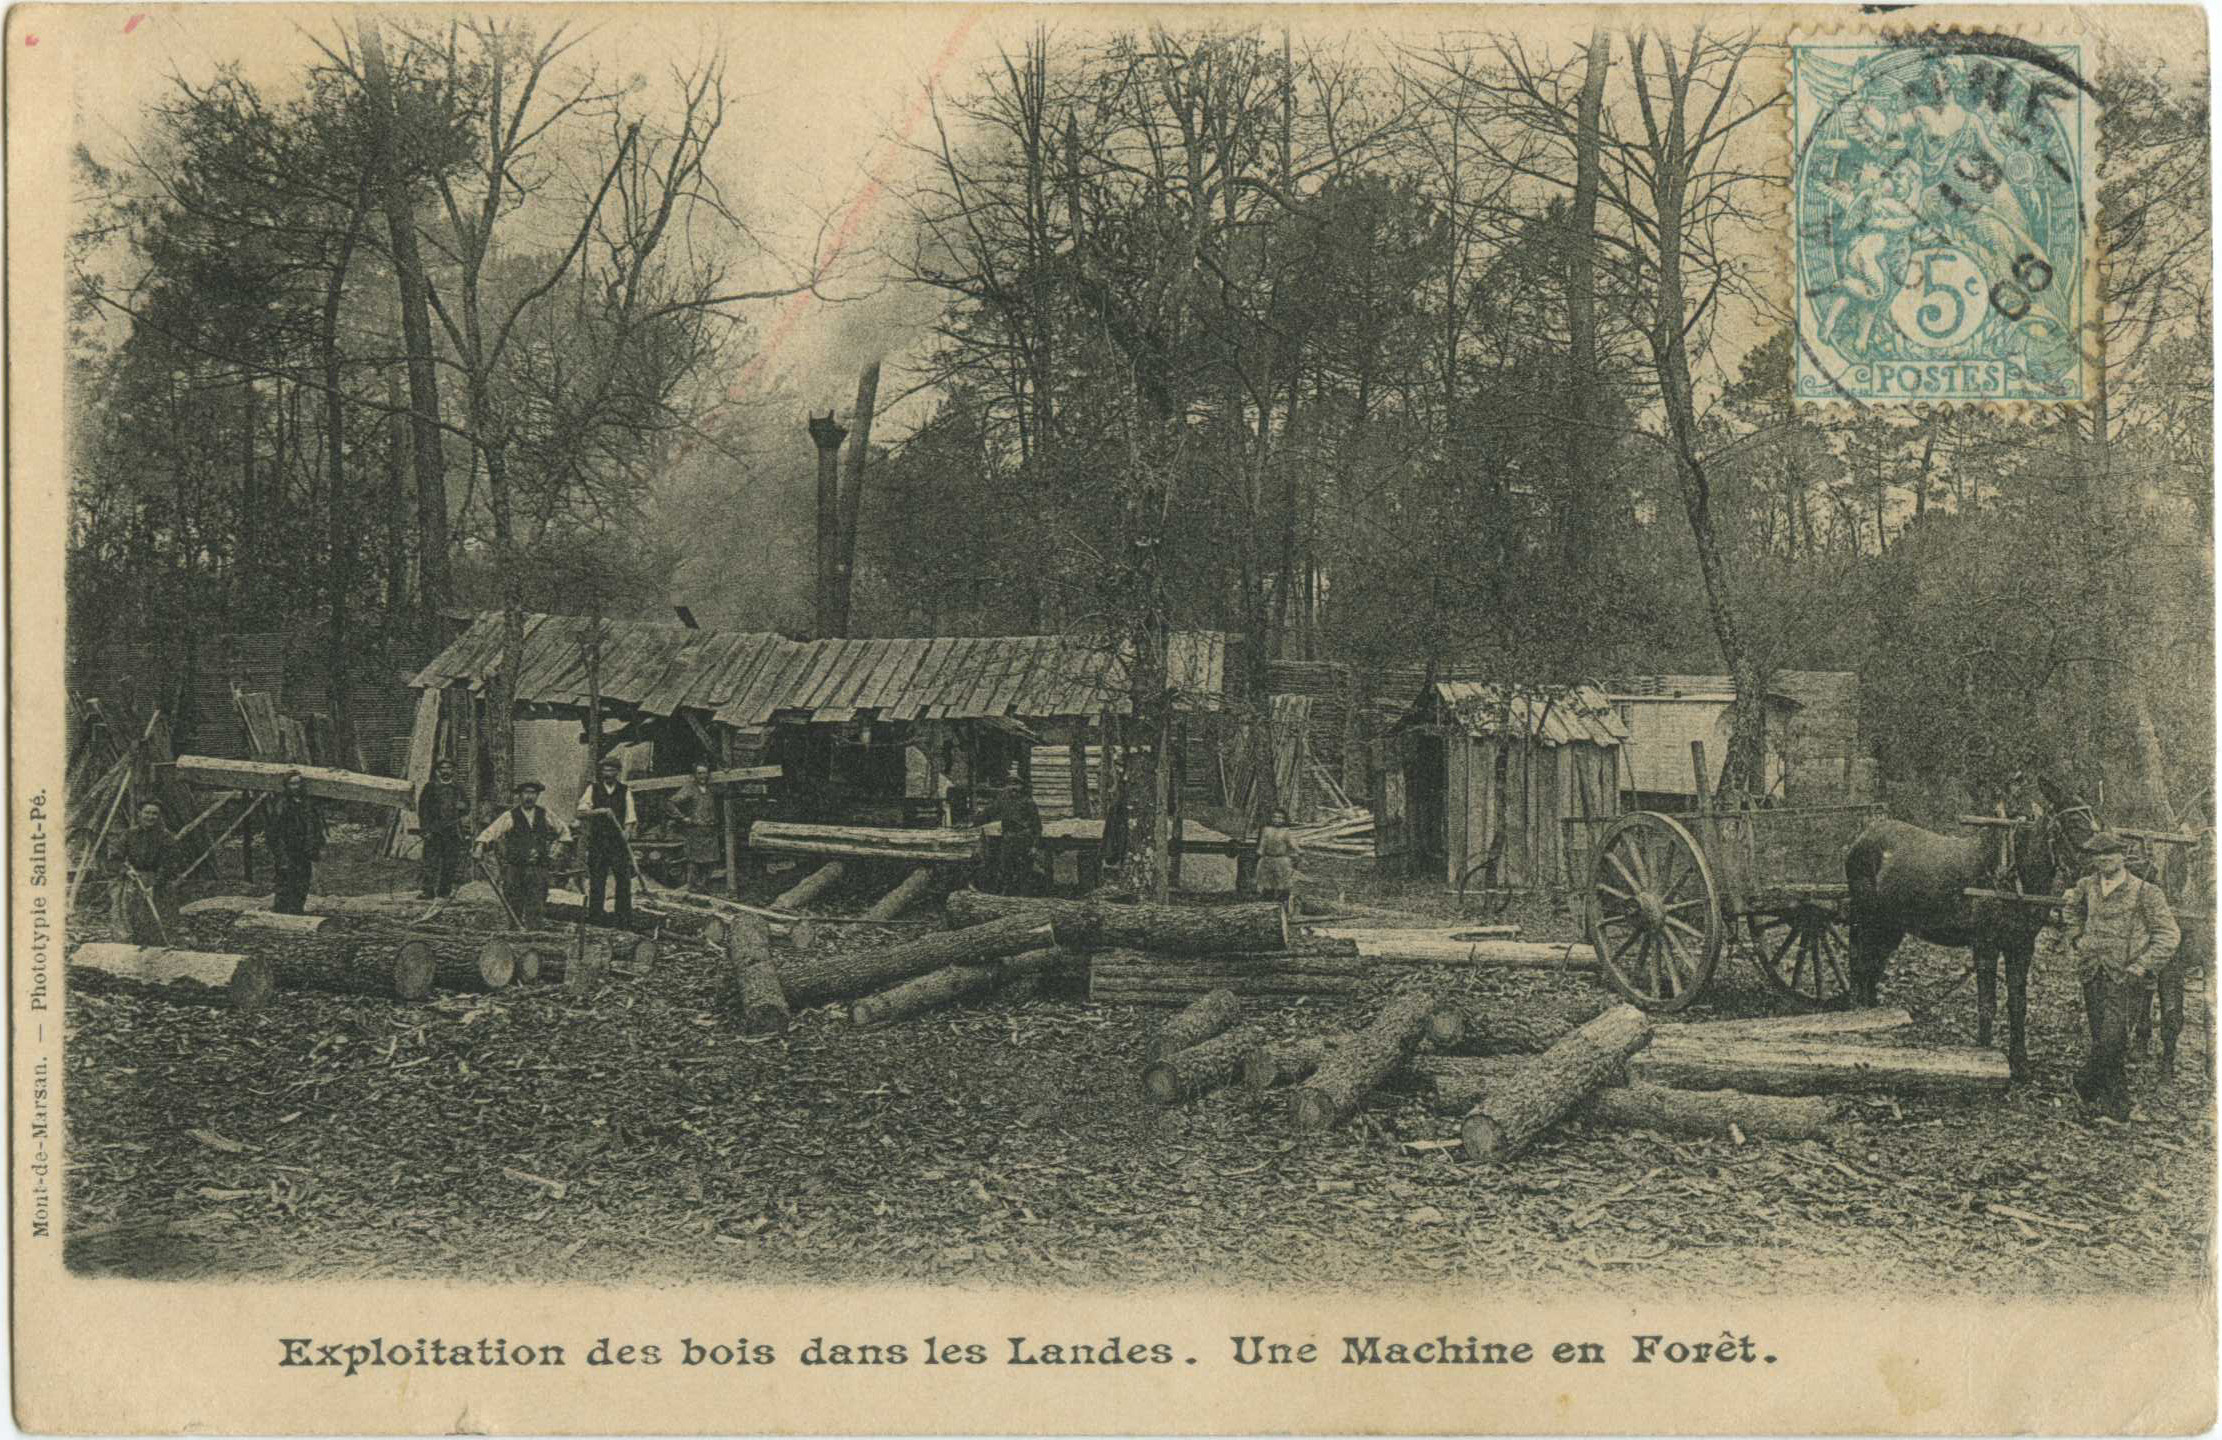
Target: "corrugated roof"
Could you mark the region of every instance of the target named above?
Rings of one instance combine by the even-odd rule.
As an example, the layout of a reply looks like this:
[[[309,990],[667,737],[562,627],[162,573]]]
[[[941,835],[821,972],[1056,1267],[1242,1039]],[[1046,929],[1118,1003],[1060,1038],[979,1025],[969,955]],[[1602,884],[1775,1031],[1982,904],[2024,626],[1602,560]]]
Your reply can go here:
[[[1055,636],[882,638],[795,642],[775,634],[697,629],[670,622],[604,620],[598,686],[604,699],[660,716],[698,709],[729,725],[754,728],[777,720],[844,721],[866,714],[890,720],[1076,717],[1128,710],[1124,666],[1080,638]],[[533,614],[525,617],[525,647],[516,697],[520,703],[583,706],[589,701],[585,659],[588,617]],[[1226,695],[1228,635],[1216,632],[1180,632],[1172,636],[1167,670],[1184,709],[1217,709]],[[410,682],[419,689],[463,682],[482,689],[502,652],[500,615],[484,614]]]
[[[1508,695],[1498,686],[1472,681],[1437,681],[1433,688],[1435,700],[1455,719],[1467,735],[1478,738],[1535,738],[1547,745],[1587,743],[1617,748],[1628,735],[1606,696],[1594,687],[1581,687],[1551,696],[1515,690]]]

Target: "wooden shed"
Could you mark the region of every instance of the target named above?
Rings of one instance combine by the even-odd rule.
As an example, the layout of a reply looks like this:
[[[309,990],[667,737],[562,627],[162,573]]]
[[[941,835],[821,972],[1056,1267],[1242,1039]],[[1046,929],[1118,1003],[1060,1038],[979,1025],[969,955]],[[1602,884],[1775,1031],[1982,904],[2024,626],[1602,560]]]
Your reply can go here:
[[[1400,849],[1407,869],[1422,874],[1439,866],[1450,886],[1529,889],[1570,884],[1563,818],[1615,815],[1619,807],[1625,731],[1606,695],[1590,687],[1521,689],[1467,681],[1431,681],[1392,730],[1375,799],[1377,822],[1386,839],[1383,858]]]

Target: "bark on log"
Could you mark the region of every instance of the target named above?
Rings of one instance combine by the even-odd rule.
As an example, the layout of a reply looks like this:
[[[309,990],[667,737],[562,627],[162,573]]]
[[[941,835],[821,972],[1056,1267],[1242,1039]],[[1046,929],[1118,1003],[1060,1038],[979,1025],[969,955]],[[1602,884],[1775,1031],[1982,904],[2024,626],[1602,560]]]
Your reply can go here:
[[[1727,1089],[1769,1095],[1813,1095],[1873,1090],[1901,1094],[1917,1093],[1966,1098],[2003,1093],[2011,1080],[2007,1057],[1991,1049],[1859,1045],[1781,1037],[1753,1040],[1711,1038],[1702,1033],[1708,1026],[1662,1028],[1658,1052],[1648,1052],[1630,1068],[1636,1079],[1680,1089],[1710,1090]]]
[[[1561,970],[1574,973],[1594,972],[1599,967],[1594,949],[1585,943],[1548,943],[1490,940],[1469,942],[1430,938],[1405,939],[1373,938],[1355,940],[1360,954],[1382,966],[1446,966],[1468,968]]]
[[[968,890],[951,894],[944,910],[952,924],[961,928],[1004,916],[1032,913],[1057,923],[1065,944],[1083,947],[1125,947],[1160,952],[1205,955],[1233,952],[1287,951],[1291,942],[1285,911],[1273,904],[1188,906],[1086,901],[1061,901],[988,895]]]
[[[1906,1010],[1877,1008],[1742,1019],[1695,1022],[1687,1026],[1662,1026],[1660,1036],[1680,1040],[1683,1028],[1688,1030],[1692,1040],[1702,1037],[1755,1040],[1773,1037],[1843,1035],[1887,1032],[1912,1026],[1914,1017]]]
[[[324,927],[328,917],[320,915],[301,915],[285,914],[263,910],[248,910],[237,913],[234,920],[235,926],[294,933],[315,933]]]
[[[851,1021],[860,1027],[888,1024],[1022,978],[1034,977],[1080,963],[1070,952],[1048,947],[1018,953],[993,964],[944,967],[857,1001],[851,1007]]]
[[[900,884],[883,896],[864,912],[863,919],[879,921],[892,920],[921,898],[930,887],[932,876],[931,868],[921,866],[912,870]]]
[[[1460,1129],[1469,1160],[1507,1161],[1543,1131],[1621,1073],[1630,1055],[1642,1048],[1653,1036],[1650,1018],[1632,1006],[1621,1003],[1554,1044],[1546,1053],[1524,1064],[1502,1084],[1492,1086]]]
[[[1240,1026],[1201,1043],[1152,1060],[1142,1071],[1142,1084],[1145,1097],[1158,1105],[1181,1104],[1233,1083],[1241,1072],[1246,1056],[1265,1042],[1265,1031],[1255,1024]]]
[[[1834,1098],[1753,1095],[1731,1090],[1686,1091],[1645,1083],[1618,1083],[1618,1079],[1600,1088],[1571,1112],[1573,1118],[1604,1128],[1653,1130],[1668,1134],[1699,1137],[1732,1137],[1732,1128],[1746,1137],[1797,1140],[1825,1137],[1842,1114],[1843,1102]],[[1443,1113],[1465,1115],[1484,1100],[1492,1086],[1504,1085],[1532,1062],[1524,1058],[1417,1057],[1413,1070],[1425,1083],[1431,1108]]]
[[[278,988],[275,968],[267,957],[99,942],[83,945],[69,955],[66,974],[69,985],[90,991],[111,989],[197,1003],[224,1003],[242,1011],[256,1009]]]
[[[440,935],[418,935],[389,931],[292,942],[268,952],[281,988],[415,1000],[429,994],[442,949],[466,955],[475,951],[475,941]]]
[[[883,860],[899,859],[928,863],[976,863],[984,851],[979,830],[914,829],[819,825],[761,821],[751,827],[749,845],[754,851]]]
[[[778,970],[769,960],[757,959],[744,964],[735,973],[733,988],[733,1007],[739,1014],[743,1033],[754,1035],[783,1033],[791,1020],[791,1011]]]
[[[1326,1131],[1346,1121],[1370,1091],[1409,1057],[1425,1033],[1428,1014],[1437,1007],[1436,997],[1426,987],[1416,986],[1394,993],[1367,1027],[1342,1039],[1320,1063],[1306,1084],[1291,1094],[1290,1121],[1301,1131]]]
[[[1128,950],[1110,950],[1091,953],[1088,972],[1090,1001],[1101,1004],[1180,1004],[1223,988],[1238,995],[1300,999],[1306,997],[1337,998],[1360,993],[1370,984],[1363,962],[1351,956],[1280,954],[1229,954],[1198,958],[1149,954]]]
[[[1144,1056],[1145,1061],[1154,1061],[1190,1048],[1234,1026],[1241,1016],[1241,1001],[1231,990],[1217,989],[1193,1002],[1169,1020],[1146,1044]]]
[[[778,966],[791,1006],[808,1006],[872,992],[949,965],[975,965],[1058,943],[1051,925],[1043,920],[1020,916],[962,930],[934,933],[919,940],[890,948],[790,956]]]
[[[821,866],[802,881],[780,895],[773,901],[772,908],[787,911],[793,911],[812,901],[821,893],[839,881],[843,873],[843,864],[839,861],[833,861]]]
[[[730,965],[737,971],[750,965],[769,962],[771,955],[771,934],[768,924],[761,917],[738,913],[725,919],[724,948]]]
[[[1326,1037],[1310,1037],[1275,1045],[1261,1045],[1252,1048],[1244,1058],[1242,1078],[1245,1089],[1262,1094],[1280,1085],[1293,1083],[1314,1073],[1336,1042]]]
[[[1434,1053],[1449,1055],[1539,1054],[1599,1014],[1608,1002],[1601,996],[1481,1002],[1466,1000],[1448,1001],[1429,1015],[1427,1040]]]

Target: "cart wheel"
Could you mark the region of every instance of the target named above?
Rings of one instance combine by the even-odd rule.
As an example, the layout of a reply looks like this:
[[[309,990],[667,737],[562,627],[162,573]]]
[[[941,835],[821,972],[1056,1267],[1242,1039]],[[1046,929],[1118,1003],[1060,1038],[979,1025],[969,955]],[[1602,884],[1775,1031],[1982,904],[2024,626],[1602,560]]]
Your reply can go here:
[[[1656,812],[1634,812],[1614,822],[1600,839],[1592,866],[1588,930],[1606,981],[1630,1002],[1650,1011],[1679,1011],[1695,1000],[1710,979],[1723,943],[1723,927],[1715,879],[1697,841],[1678,821]]]
[[[1788,909],[1752,916],[1751,924],[1759,971],[1776,990],[1813,1008],[1841,1007],[1849,1002],[1850,945],[1845,922],[1832,908],[1807,902]]]

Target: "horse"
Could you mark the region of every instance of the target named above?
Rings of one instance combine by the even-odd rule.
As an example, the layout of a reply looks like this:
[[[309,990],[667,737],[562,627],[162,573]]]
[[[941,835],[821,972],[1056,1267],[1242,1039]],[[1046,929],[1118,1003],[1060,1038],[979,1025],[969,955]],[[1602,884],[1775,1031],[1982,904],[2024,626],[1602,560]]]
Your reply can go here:
[[[2059,895],[2081,874],[2081,847],[2098,828],[2091,807],[2071,798],[2049,781],[2037,776],[2028,814],[1969,838],[1946,836],[1889,818],[1871,821],[1846,854],[1854,1004],[1873,1007],[1886,965],[1906,935],[1951,948],[1972,949],[1977,982],[1978,1045],[1991,1045],[1999,956],[2006,958],[2010,1074],[2018,1082],[2031,1078],[2026,1049],[2027,978],[2036,940],[2050,913],[2041,905],[1965,897],[1967,888],[2008,889],[2035,896]]]

